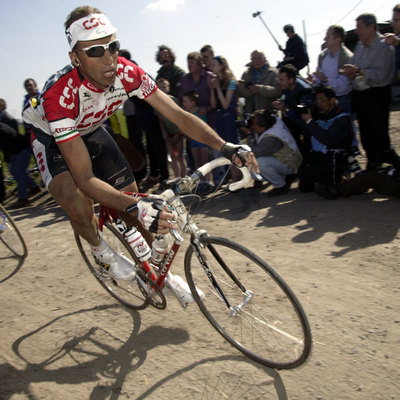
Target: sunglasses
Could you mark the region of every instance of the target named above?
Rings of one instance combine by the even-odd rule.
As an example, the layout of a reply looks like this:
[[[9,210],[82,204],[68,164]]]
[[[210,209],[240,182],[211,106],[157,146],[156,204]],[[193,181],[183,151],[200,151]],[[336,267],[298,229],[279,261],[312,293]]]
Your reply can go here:
[[[107,49],[111,55],[116,53],[116,52],[120,50],[120,40],[116,39],[107,44],[103,45],[96,45],[85,48],[78,50],[75,51],[78,52],[85,52],[88,57],[96,58],[103,57]]]

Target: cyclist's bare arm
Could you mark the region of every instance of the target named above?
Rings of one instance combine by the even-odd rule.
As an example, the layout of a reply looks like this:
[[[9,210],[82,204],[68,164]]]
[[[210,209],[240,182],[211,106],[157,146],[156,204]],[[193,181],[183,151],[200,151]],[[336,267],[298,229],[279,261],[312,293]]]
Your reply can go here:
[[[187,112],[182,109],[164,93],[160,90],[156,90],[156,92],[146,99],[149,104],[171,121],[175,123],[181,130],[183,132],[193,139],[206,144],[215,149],[221,152],[225,142],[220,136],[199,118],[190,113]],[[253,169],[258,173],[258,166],[255,158],[253,154],[250,152],[245,154],[246,161],[246,165]],[[239,166],[242,166],[242,162],[238,158],[233,157],[232,161]]]
[[[125,212],[126,208],[130,206],[138,200],[121,192],[104,182],[94,176],[90,157],[83,141],[79,136],[66,142],[58,144],[61,153],[67,164],[76,185],[86,196],[106,206],[114,209],[118,211]],[[177,226],[167,221],[173,220],[174,215],[165,211],[161,211],[158,223],[159,229],[158,233],[166,233],[169,229],[173,229]]]

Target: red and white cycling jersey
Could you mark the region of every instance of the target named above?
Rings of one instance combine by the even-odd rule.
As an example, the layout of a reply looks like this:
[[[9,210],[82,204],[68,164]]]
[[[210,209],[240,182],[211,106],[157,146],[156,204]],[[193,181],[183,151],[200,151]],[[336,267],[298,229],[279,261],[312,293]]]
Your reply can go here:
[[[68,141],[77,136],[93,132],[119,108],[129,97],[134,96],[145,99],[156,91],[157,85],[140,67],[119,56],[115,84],[104,91],[96,87],[80,75],[77,68],[69,65],[55,74],[47,81],[36,106],[31,103],[23,111],[23,120],[53,137],[57,143]]]

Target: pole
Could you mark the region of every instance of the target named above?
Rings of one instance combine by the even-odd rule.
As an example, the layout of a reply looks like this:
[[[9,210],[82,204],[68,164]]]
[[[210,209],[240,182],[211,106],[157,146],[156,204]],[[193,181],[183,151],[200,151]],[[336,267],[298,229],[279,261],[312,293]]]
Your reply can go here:
[[[262,11],[258,11],[252,14],[252,15],[254,18],[259,17],[261,21],[272,37],[276,44],[277,44],[279,48],[281,46],[271,31],[268,26],[265,22],[261,16]]]

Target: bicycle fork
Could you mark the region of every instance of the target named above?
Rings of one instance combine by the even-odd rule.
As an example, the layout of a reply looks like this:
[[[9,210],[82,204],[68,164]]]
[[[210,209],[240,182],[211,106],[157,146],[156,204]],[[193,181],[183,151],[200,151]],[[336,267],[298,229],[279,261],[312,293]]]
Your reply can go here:
[[[201,252],[200,248],[202,245],[198,243],[192,242],[193,247],[197,257],[203,269],[211,283],[219,295],[221,299],[231,311],[232,317],[236,317],[244,307],[244,306],[250,302],[254,295],[254,292],[245,288],[233,273],[220,256],[215,247],[210,244],[206,245],[210,252],[218,263],[229,277],[240,289],[243,293],[244,297],[241,303],[237,305],[231,305],[208,265],[205,256]]]

